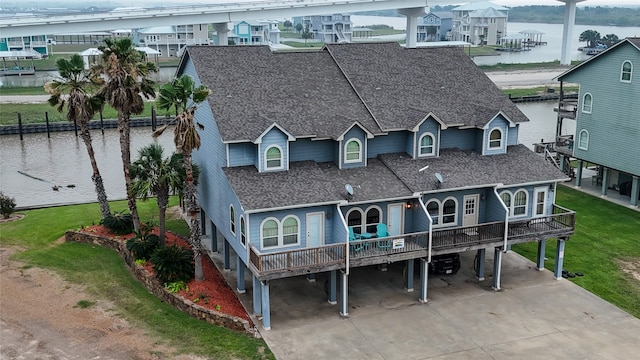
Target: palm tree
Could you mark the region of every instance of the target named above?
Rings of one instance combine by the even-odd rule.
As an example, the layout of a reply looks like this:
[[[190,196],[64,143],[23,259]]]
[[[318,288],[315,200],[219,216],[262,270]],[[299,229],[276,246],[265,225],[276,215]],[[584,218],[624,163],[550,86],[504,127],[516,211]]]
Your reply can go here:
[[[196,86],[194,81],[189,75],[183,75],[164,85],[160,89],[157,101],[158,108],[164,110],[168,113],[174,108],[177,114],[174,120],[176,124],[174,131],[174,142],[176,146],[176,152],[183,155],[186,178],[185,191],[186,207],[190,217],[190,232],[189,243],[194,251],[195,273],[195,279],[200,282],[204,279],[202,267],[202,257],[203,249],[200,240],[201,233],[199,219],[197,215],[199,211],[196,196],[196,185],[194,178],[192,159],[192,151],[200,147],[200,137],[196,129],[194,118],[195,110],[200,103],[204,102],[211,91],[204,85]],[[154,136],[159,136],[168,127],[165,125],[154,132]],[[203,128],[198,122],[198,127]]]
[[[130,173],[132,180],[132,190],[135,195],[145,200],[151,195],[156,196],[159,212],[159,238],[161,246],[165,246],[165,227],[166,211],[168,204],[170,195],[182,190],[184,186],[186,177],[183,165],[182,155],[174,153],[171,157],[163,158],[163,149],[161,145],[157,144],[151,144],[139,150],[138,159],[131,164]]]
[[[55,62],[60,75],[59,79],[47,82],[44,86],[46,92],[51,95],[47,102],[52,106],[56,107],[57,111],[62,112],[67,108],[67,120],[76,123],[80,130],[80,135],[87,149],[92,169],[92,178],[103,219],[110,215],[110,209],[104,185],[95,157],[91,135],[89,131],[89,122],[97,111],[101,110],[103,106],[103,99],[98,96],[92,96],[90,92],[97,89],[97,80],[90,71],[85,69],[82,57],[75,53],[69,60],[61,58]]]
[[[102,62],[93,67],[94,73],[104,79],[98,92],[118,113],[117,121],[120,138],[121,153],[129,210],[132,216],[135,231],[140,231],[140,222],[137,210],[135,195],[132,190],[129,168],[131,163],[130,146],[130,133],[129,122],[131,114],[141,114],[144,109],[143,95],[147,100],[155,96],[154,82],[148,78],[156,69],[154,64],[145,60],[143,53],[135,49],[130,38],[111,39],[107,37],[99,48],[102,52]]]
[[[586,30],[580,34],[579,39],[580,42],[587,42],[587,47],[590,48],[595,48],[599,42],[601,38],[599,32],[598,32],[594,30]]]

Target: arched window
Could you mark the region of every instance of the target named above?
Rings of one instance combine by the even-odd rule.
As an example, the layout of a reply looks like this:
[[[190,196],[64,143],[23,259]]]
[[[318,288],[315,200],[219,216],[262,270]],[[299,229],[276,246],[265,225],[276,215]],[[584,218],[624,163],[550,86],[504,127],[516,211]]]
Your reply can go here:
[[[511,208],[511,202],[512,196],[510,192],[509,191],[505,191],[501,193],[500,196],[506,207],[509,209]]]
[[[295,217],[291,216],[284,219],[283,224],[283,245],[289,245],[298,244],[299,236],[299,222]]]
[[[283,168],[282,151],[278,145],[273,145],[266,149],[265,156],[265,169],[279,169]]]
[[[243,216],[241,216],[240,219],[240,230],[241,244],[246,247],[246,227],[245,220]]]
[[[429,214],[432,220],[433,224],[434,225],[438,225],[439,223],[440,203],[436,200],[432,200],[427,203],[426,207]]]
[[[442,224],[453,224],[457,223],[457,201],[453,198],[448,198],[443,202],[442,211]]]
[[[359,234],[362,233],[362,219],[363,215],[360,209],[356,208],[352,208],[347,214],[347,220],[348,226],[353,228],[354,232]]]
[[[623,62],[621,69],[621,74],[620,81],[623,82],[631,82],[632,79],[633,65],[629,60]]]
[[[344,162],[349,163],[362,162],[362,145],[360,140],[354,138],[347,141],[345,147],[345,158]]]
[[[377,207],[370,207],[366,212],[366,232],[369,233],[376,233],[377,226],[381,221],[381,210]]]
[[[527,207],[528,193],[524,190],[519,190],[514,194],[513,203],[513,207],[512,216],[522,216],[526,215],[527,211]]]
[[[236,232],[235,211],[233,206],[231,204],[230,209],[230,230],[233,235],[237,234],[236,233]]]
[[[584,129],[580,131],[578,139],[578,148],[582,150],[588,150],[589,139],[589,135],[588,131]]]
[[[434,136],[428,133],[424,133],[420,138],[419,145],[419,156],[424,156],[435,155]]]
[[[497,129],[493,129],[490,133],[489,140],[489,149],[501,149],[502,147],[502,138],[503,140],[502,132],[500,129],[496,128]]]
[[[262,238],[263,248],[274,247],[278,246],[279,231],[279,227],[278,222],[274,219],[266,219],[262,224]]]
[[[590,93],[586,93],[583,98],[582,111],[584,113],[590,113],[592,112],[593,98],[591,94]]]

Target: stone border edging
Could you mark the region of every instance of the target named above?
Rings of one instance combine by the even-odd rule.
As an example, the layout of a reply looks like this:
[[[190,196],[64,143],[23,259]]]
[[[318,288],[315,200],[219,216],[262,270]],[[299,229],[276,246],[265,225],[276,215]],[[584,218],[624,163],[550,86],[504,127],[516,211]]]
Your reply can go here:
[[[232,330],[241,331],[257,338],[260,338],[259,332],[247,320],[205,308],[166,290],[152,274],[142,267],[135,264],[135,260],[131,254],[126,248],[125,243],[106,237],[70,230],[65,233],[65,241],[70,242],[99,245],[116,251],[123,259],[131,272],[149,291],[160,299],[192,317],[205,321],[211,324],[224,327]]]

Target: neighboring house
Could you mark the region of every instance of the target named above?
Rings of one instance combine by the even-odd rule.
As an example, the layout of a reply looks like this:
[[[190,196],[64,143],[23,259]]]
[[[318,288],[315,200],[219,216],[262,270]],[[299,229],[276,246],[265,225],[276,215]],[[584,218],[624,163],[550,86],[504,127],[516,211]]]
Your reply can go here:
[[[241,21],[241,22],[234,24],[233,34],[230,38],[234,41],[236,45],[259,45],[278,44],[280,41],[280,31],[278,28],[278,21]]]
[[[210,42],[208,28],[208,24],[197,24],[193,25],[163,26],[136,29],[132,30],[132,36],[133,42],[137,45],[154,49],[160,52],[162,57],[169,57],[178,56],[182,48],[188,45],[208,45]]]
[[[433,42],[441,40],[441,27],[442,23],[440,17],[434,13],[430,12],[430,13],[418,18],[417,31],[417,42]]]
[[[327,45],[318,51],[276,53],[265,46],[247,47],[187,47],[178,69],[178,75],[187,74],[212,90],[208,104],[197,109],[195,119],[205,127],[200,132],[202,147],[192,155],[201,170],[198,194],[204,231],[216,252],[218,241],[223,244],[224,268],[231,269],[231,256],[237,257],[237,291],[245,292],[246,268],[252,280],[253,312],[262,316],[263,327],[270,328],[269,285],[280,278],[328,273],[328,302],[335,304],[340,293],[340,314],[347,316],[349,268],[403,262],[407,267],[405,286],[410,292],[414,286],[414,263],[421,268],[419,301],[427,302],[427,268],[432,256],[477,250],[477,277],[484,280],[485,250],[494,251],[493,288],[500,289],[501,255],[511,244],[539,241],[538,268],[543,269],[545,239],[558,238],[555,276],[560,279],[565,240],[573,233],[575,213],[554,204],[556,184],[568,177],[517,141],[520,124],[529,120],[459,48],[404,48],[395,42]]]
[[[503,37],[507,35],[508,8],[500,6],[487,2],[480,2],[463,5],[452,9],[453,19],[452,32],[454,41],[463,41],[475,44],[498,45]]]
[[[46,35],[38,35],[36,36],[27,36],[8,38],[0,38],[0,51],[25,51],[29,52],[32,51],[36,52],[45,57],[48,56],[48,40]]]
[[[564,100],[561,93],[559,117],[559,129],[564,118],[576,119],[576,130],[569,145],[564,152],[566,156],[572,156],[579,159],[577,168],[576,185],[580,186],[583,162],[598,164],[598,174],[593,178],[594,182],[602,187],[602,196],[611,189],[630,196],[630,204],[638,207],[640,166],[640,37],[624,39],[607,50],[561,74],[558,78],[563,83],[576,83],[580,84],[578,101]],[[563,140],[563,134],[559,134],[559,140]]]
[[[303,30],[304,32],[304,27],[309,26],[309,31],[313,33],[315,40],[326,43],[340,43],[351,42],[353,37],[352,24],[349,14],[334,14],[330,15],[294,17],[294,26],[300,23],[303,25]]]

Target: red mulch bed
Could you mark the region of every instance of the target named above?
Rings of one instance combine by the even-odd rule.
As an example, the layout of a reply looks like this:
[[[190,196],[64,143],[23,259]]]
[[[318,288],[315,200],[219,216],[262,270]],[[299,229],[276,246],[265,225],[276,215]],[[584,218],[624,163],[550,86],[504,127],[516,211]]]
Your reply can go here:
[[[218,269],[212,262],[208,256],[204,253],[203,258],[203,263],[204,281],[196,282],[193,278],[187,283],[188,291],[180,291],[179,294],[185,298],[205,308],[241,318],[253,323],[237,297],[235,292],[228,284]],[[102,236],[116,238],[123,242],[135,236],[134,234],[130,234],[117,236],[101,225],[94,225],[85,228],[81,231]],[[189,247],[185,239],[171,233],[166,233],[166,244],[169,246],[176,244],[180,246]],[[153,265],[148,261],[144,266],[146,270],[153,274]],[[157,234],[157,227],[153,232]]]

